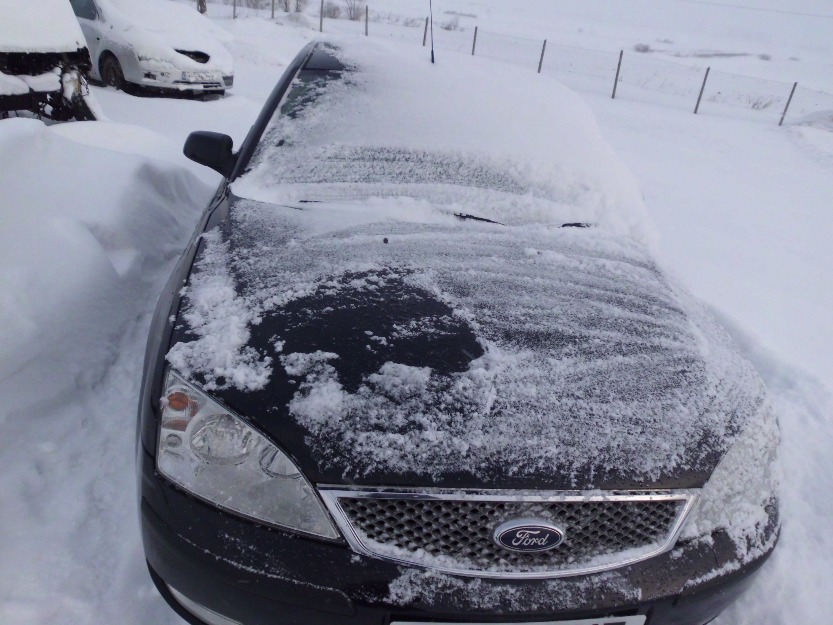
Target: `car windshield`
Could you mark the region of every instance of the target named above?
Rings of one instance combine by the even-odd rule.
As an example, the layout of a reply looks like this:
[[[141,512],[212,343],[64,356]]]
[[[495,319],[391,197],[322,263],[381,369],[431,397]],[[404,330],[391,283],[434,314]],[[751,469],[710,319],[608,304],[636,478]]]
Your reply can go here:
[[[288,142],[285,136],[286,125],[295,123],[309,107],[326,94],[330,85],[336,82],[352,85],[348,69],[338,71],[301,70],[278,111],[279,119],[269,127],[253,160],[253,165],[269,162],[283,183],[298,183],[315,184],[338,183],[384,185],[389,184],[448,184],[521,193],[529,190],[506,171],[458,155],[397,147],[334,144],[326,145],[308,145],[304,135],[297,136]]]
[[[271,183],[285,185],[314,185],[297,190],[309,200],[396,196],[435,198],[439,189],[444,188],[446,196],[452,191],[446,187],[458,187],[457,195],[464,193],[464,188],[487,190],[513,194],[524,194],[533,191],[525,181],[507,171],[487,162],[464,154],[440,151],[411,149],[399,146],[350,145],[344,144],[310,145],[306,136],[288,131],[288,127],[302,123],[307,110],[323,97],[337,81],[355,89],[348,70],[338,71],[301,70],[262,139],[248,169],[270,172],[268,178]]]
[[[471,90],[459,90],[460,69],[450,64],[432,66],[420,57],[402,54],[394,64],[384,44],[370,44],[348,56],[335,47],[326,50],[337,62],[302,68],[266,129],[243,175],[233,182],[232,192],[239,197],[277,204],[291,204],[303,201],[343,201],[397,197],[412,198],[438,207],[506,223],[611,223],[633,235],[631,224],[643,225],[641,195],[631,176],[601,138],[590,113],[573,93],[563,88],[563,102],[553,101],[551,87],[541,96],[534,81],[523,87],[529,98],[523,98],[506,87],[517,77],[492,67]],[[552,101],[553,110],[539,110],[533,102]],[[540,124],[528,123],[538,115]]]

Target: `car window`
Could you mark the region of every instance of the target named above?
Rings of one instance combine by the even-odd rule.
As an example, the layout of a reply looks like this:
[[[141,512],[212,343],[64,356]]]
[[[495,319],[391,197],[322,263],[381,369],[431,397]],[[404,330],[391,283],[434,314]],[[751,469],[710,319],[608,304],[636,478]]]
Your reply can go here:
[[[404,193],[404,185],[450,185],[520,194],[529,193],[529,187],[512,174],[490,164],[464,155],[410,149],[406,147],[347,145],[307,145],[305,133],[292,130],[295,125],[306,127],[304,115],[337,84],[349,89],[358,87],[351,82],[349,72],[302,70],[298,74],[258,145],[246,172],[261,168],[261,182],[268,184],[310,184],[371,185],[375,187],[373,191],[365,189],[362,193],[373,195],[386,195],[378,186],[396,185],[395,195]],[[339,192],[347,193],[343,186]]]
[[[95,4],[93,0],[70,0],[74,12],[77,17],[92,20],[97,19],[98,13]]]

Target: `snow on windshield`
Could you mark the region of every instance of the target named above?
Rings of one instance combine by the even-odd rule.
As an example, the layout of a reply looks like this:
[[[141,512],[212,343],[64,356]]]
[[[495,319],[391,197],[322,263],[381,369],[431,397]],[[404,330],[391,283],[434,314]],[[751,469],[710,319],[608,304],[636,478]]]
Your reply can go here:
[[[319,89],[314,104],[275,118],[266,132],[248,174],[233,185],[236,195],[262,201],[284,203],[304,198],[413,196],[456,207],[461,211],[509,223],[585,221],[644,241],[651,238],[638,185],[601,136],[592,114],[573,92],[544,76],[517,78],[518,69],[468,58],[430,65],[421,51],[376,41],[335,53],[352,69],[339,80],[323,80],[304,89]]]
[[[0,0],[0,52],[73,52],[86,47],[85,40],[68,0]]]

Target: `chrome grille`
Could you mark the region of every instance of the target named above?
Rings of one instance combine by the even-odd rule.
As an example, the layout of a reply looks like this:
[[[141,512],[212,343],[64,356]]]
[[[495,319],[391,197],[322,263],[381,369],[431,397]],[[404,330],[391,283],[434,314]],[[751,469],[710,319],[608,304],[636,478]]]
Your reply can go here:
[[[325,490],[322,494],[351,544],[360,552],[398,561],[461,574],[497,577],[557,577],[610,569],[654,556],[672,547],[685,516],[693,503],[696,494],[688,492],[584,494],[446,493],[441,494],[377,490],[369,491]],[[498,545],[493,538],[494,530],[504,522],[519,519],[532,519],[553,524],[564,530],[565,538],[562,544],[550,551],[534,553],[512,552]]]

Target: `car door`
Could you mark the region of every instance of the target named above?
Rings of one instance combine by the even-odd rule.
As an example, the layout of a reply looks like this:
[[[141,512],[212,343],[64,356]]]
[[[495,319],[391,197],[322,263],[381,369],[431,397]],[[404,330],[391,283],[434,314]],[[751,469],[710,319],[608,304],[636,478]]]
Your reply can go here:
[[[84,34],[93,64],[92,73],[94,77],[99,77],[98,58],[101,46],[101,42],[103,22],[101,20],[101,14],[93,0],[70,0],[74,12]]]

